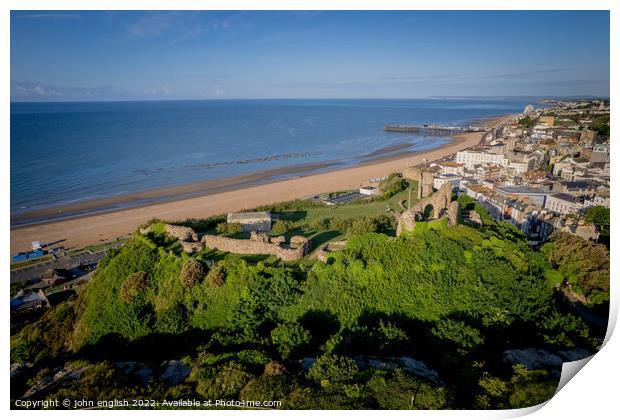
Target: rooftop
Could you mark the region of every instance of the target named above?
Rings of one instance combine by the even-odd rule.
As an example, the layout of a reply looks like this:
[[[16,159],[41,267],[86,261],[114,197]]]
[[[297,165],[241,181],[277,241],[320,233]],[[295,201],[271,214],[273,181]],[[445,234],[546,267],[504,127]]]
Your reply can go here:
[[[252,212],[230,213],[228,215],[228,221],[234,221],[250,219],[254,220],[257,219],[267,219],[271,220],[271,213],[265,211],[261,212]]]
[[[548,193],[543,190],[526,186],[500,186],[496,187],[497,191],[507,194],[516,194],[533,195],[538,194],[545,195]]]

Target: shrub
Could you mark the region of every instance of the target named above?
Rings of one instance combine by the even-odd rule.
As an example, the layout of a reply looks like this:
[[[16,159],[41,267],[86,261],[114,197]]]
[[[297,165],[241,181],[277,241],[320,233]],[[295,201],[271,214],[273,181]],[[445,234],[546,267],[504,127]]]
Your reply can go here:
[[[210,270],[206,278],[209,283],[214,286],[218,287],[222,286],[225,282],[226,278],[226,272],[224,267],[220,263]]]
[[[308,331],[298,324],[282,324],[271,331],[271,338],[272,342],[278,349],[283,358],[289,358],[289,356],[310,342],[311,337]]]
[[[399,174],[395,173],[389,175],[385,180],[380,183],[379,188],[382,192],[383,198],[389,198],[406,189],[408,184]]]
[[[313,221],[310,225],[311,228],[317,230],[325,230],[329,228],[330,224],[329,219],[318,219]]]
[[[188,259],[183,265],[181,270],[180,277],[181,284],[186,288],[190,288],[196,285],[205,275],[203,266],[200,262],[194,259]]]
[[[312,380],[323,387],[328,387],[333,384],[340,384],[350,382],[358,373],[358,367],[353,359],[343,356],[328,354],[324,354],[318,358],[308,372],[308,378]]]
[[[353,219],[345,218],[335,218],[331,220],[330,225],[331,229],[343,232],[345,232],[351,227],[353,223]]]
[[[241,224],[237,223],[233,223],[221,222],[223,223],[218,223],[216,227],[216,232],[219,234],[230,234],[228,235],[239,233],[243,231]]]
[[[136,298],[143,293],[147,289],[148,285],[148,275],[144,272],[141,271],[130,274],[123,283],[120,292],[122,300],[126,303],[129,304],[133,303]]]
[[[275,222],[272,228],[272,233],[276,235],[280,235],[285,233],[294,229],[294,222],[293,222],[289,220],[280,220],[276,222]]]
[[[378,227],[375,221],[371,218],[365,218],[367,217],[363,218],[357,219],[352,222],[351,227],[347,229],[347,236],[357,235],[362,234],[373,233],[377,231]]]
[[[232,360],[216,372],[205,371],[207,378],[199,379],[197,383],[196,390],[199,394],[206,398],[213,399],[236,398],[247,383],[253,378],[252,375],[246,372],[242,365]],[[214,372],[215,374],[211,376]]]

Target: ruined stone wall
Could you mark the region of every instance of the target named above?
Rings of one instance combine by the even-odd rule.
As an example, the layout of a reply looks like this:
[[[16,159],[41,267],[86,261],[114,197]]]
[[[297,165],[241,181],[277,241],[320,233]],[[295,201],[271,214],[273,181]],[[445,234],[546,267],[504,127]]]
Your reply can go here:
[[[192,228],[182,226],[167,224],[166,223],[165,228],[166,234],[171,237],[183,242],[195,242],[199,240],[198,236]]]
[[[415,222],[423,219],[424,210],[428,204],[433,206],[433,213],[430,219],[438,219],[444,216],[448,217],[448,225],[453,226],[458,223],[459,206],[457,202],[451,202],[452,192],[452,185],[449,183],[444,183],[436,193],[426,199],[421,200],[409,209],[405,211],[400,215],[397,230],[397,235],[404,231],[412,231],[415,226]]]
[[[303,257],[306,251],[306,247],[300,247],[295,249],[291,248],[286,248],[279,245],[270,243],[250,240],[236,239],[211,235],[204,235],[201,240],[204,246],[226,252],[254,255],[274,255],[284,261],[294,261]]]
[[[432,194],[434,181],[432,172],[428,169],[423,167],[409,167],[404,169],[403,174],[403,178],[419,182],[418,183],[418,199],[424,198]]]

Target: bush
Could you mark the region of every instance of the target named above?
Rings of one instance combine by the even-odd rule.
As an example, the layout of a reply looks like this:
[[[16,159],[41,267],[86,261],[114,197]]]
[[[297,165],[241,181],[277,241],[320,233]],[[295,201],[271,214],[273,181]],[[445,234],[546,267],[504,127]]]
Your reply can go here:
[[[271,331],[271,338],[272,342],[278,349],[283,358],[288,358],[298,350],[309,343],[311,338],[310,333],[298,324],[282,324]]]
[[[385,180],[380,183],[379,188],[382,193],[383,198],[389,198],[404,190],[408,187],[408,183],[397,173],[390,174]]]
[[[371,218],[368,218],[363,218],[357,219],[352,222],[351,227],[347,229],[347,236],[350,236],[362,234],[373,233],[377,231],[378,227],[375,221]]]
[[[225,282],[226,278],[226,272],[224,267],[220,263],[210,270],[206,278],[209,283],[214,286],[218,287],[222,286]]]
[[[330,223],[329,219],[318,219],[313,221],[310,225],[311,228],[317,230],[325,230],[329,229]]]
[[[275,222],[272,228],[272,233],[276,235],[280,235],[290,231],[294,229],[294,222],[293,222],[289,220],[280,220],[276,222]]]
[[[209,399],[215,399],[236,398],[247,383],[253,378],[252,375],[246,372],[242,365],[236,362],[231,361],[225,365],[217,372],[212,372],[210,369],[203,373],[207,378],[199,379],[197,383],[196,390],[202,396]]]
[[[180,277],[181,284],[185,287],[190,288],[194,286],[202,280],[205,274],[204,269],[201,263],[194,259],[188,259],[183,265],[181,270]]]
[[[241,224],[237,223],[231,223],[223,222],[216,225],[216,232],[219,234],[226,234],[230,235],[242,232],[243,230]]]
[[[342,384],[352,381],[358,373],[358,368],[354,360],[348,357],[329,354],[324,354],[318,358],[308,372],[308,378],[312,380],[323,387],[328,387],[334,384]]]
[[[130,274],[123,283],[121,289],[120,293],[122,299],[125,303],[130,304],[148,288],[148,275],[143,271]]]

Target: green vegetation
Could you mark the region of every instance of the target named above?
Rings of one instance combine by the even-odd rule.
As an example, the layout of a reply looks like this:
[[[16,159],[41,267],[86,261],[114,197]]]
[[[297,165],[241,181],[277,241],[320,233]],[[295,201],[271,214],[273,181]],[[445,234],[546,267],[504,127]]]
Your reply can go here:
[[[216,228],[216,232],[219,234],[224,234],[231,235],[236,234],[242,232],[242,228],[241,224],[237,223],[232,223],[222,222],[217,224]]]
[[[610,222],[610,209],[602,206],[594,206],[587,209],[585,215],[585,221],[588,223],[593,223],[599,225],[603,227],[609,228]]]
[[[404,190],[408,187],[408,183],[404,180],[400,174],[393,173],[380,183],[379,188],[382,193],[383,198],[389,198]]]
[[[479,214],[484,225],[492,225],[496,224],[496,223],[488,211],[483,205],[473,198],[468,196],[462,193],[457,199],[461,211],[475,211]]]
[[[275,235],[280,235],[293,230],[295,226],[294,222],[290,220],[279,220],[273,224],[272,228],[271,233]]]
[[[591,122],[590,129],[595,131],[604,138],[608,139],[610,136],[610,117],[609,113],[604,115],[600,115],[593,117]]]
[[[11,270],[25,267],[43,262],[48,261],[52,259],[52,256],[49,254],[47,254],[37,258],[19,262],[13,263],[10,266]]]
[[[534,120],[533,120],[528,116],[525,117],[520,119],[519,119],[518,123],[524,127],[525,128],[530,128],[534,126]]]
[[[574,291],[584,295],[588,300],[590,304],[594,305],[609,301],[609,288],[610,266],[609,252],[605,246],[593,244],[589,241],[567,233],[559,232],[552,235],[551,241],[542,246],[541,250],[547,257],[552,266],[569,282]]]
[[[533,347],[553,352],[576,348],[595,349],[590,330],[582,320],[559,304],[554,287],[567,279],[594,304],[607,300],[609,291],[609,257],[605,248],[557,235],[539,250],[530,247],[520,231],[508,223],[493,221],[485,208],[469,197],[458,197],[462,208],[479,212],[484,224],[480,229],[462,224],[449,228],[445,220],[418,222],[413,232],[396,238],[394,212],[409,195],[404,189],[387,199],[330,207],[307,202],[282,203],[264,209],[282,214],[281,225],[275,224],[271,234],[303,234],[321,241],[348,237],[345,250],[330,253],[328,263],[306,259],[296,264],[206,250],[188,256],[155,225],[148,234],[137,234],[102,260],[92,280],[79,296],[46,313],[40,320],[23,328],[11,341],[11,362],[35,362],[30,385],[60,366],[84,366],[86,370],[79,380],[62,384],[46,395],[70,396],[87,387],[88,395],[104,399],[143,396],[153,399],[176,398],[225,398],[282,401],[282,408],[381,408],[385,409],[512,408],[533,405],[552,397],[558,378],[549,369],[529,370],[504,363],[504,350]],[[117,367],[117,363],[136,360],[157,370],[164,360],[180,360],[192,370],[186,381],[174,386],[157,376],[146,386]],[[223,219],[186,222],[204,232],[216,229]],[[425,376],[406,367],[413,358],[435,372]],[[25,389],[16,385],[11,390],[19,396]],[[359,362],[372,355],[378,363]]]

